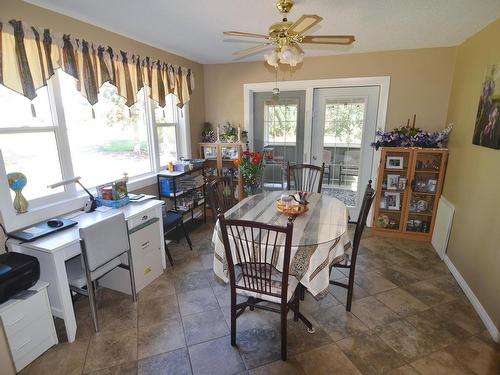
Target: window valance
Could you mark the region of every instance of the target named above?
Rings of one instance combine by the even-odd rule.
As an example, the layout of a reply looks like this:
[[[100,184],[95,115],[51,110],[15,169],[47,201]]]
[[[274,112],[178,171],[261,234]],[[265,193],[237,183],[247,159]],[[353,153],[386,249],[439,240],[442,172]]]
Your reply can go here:
[[[46,85],[48,80],[58,68],[77,79],[77,88],[92,106],[98,101],[98,90],[106,81],[117,87],[118,94],[126,99],[126,105],[130,107],[136,102],[138,91],[145,86],[150,87],[149,96],[163,107],[165,106],[165,96],[171,93],[175,95],[181,108],[189,101],[194,88],[194,76],[190,69],[135,55],[107,46],[99,45],[82,39],[74,38],[67,34],[54,34],[48,29],[41,29],[24,25],[21,21],[13,20],[7,22],[0,22],[0,83],[32,100],[37,96],[36,90]]]

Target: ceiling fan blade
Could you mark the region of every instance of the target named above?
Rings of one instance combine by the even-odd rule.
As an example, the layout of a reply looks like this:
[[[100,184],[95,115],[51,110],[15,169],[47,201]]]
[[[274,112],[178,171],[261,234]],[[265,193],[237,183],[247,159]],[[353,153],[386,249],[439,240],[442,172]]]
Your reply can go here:
[[[245,37],[258,38],[263,38],[268,39],[269,37],[268,35],[258,34],[242,32],[234,31],[227,31],[223,32],[224,35],[233,36]]]
[[[288,34],[301,34],[308,30],[317,24],[322,21],[323,18],[317,15],[302,15],[297,21],[290,26],[287,30]]]
[[[266,44],[261,44],[250,48],[238,51],[233,53],[234,56],[241,57],[255,53],[260,52],[273,47],[272,43],[264,43]]]
[[[316,36],[313,35],[309,36],[304,36],[300,43],[319,44],[332,44],[347,45],[351,44],[355,41],[355,37],[352,35],[324,35]]]

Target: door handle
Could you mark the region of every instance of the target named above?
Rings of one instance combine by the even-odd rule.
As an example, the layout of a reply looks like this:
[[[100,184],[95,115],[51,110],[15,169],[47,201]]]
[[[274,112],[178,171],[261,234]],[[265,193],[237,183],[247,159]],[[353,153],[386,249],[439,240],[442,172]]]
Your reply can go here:
[[[317,157],[315,156],[312,157],[313,160],[317,160]]]

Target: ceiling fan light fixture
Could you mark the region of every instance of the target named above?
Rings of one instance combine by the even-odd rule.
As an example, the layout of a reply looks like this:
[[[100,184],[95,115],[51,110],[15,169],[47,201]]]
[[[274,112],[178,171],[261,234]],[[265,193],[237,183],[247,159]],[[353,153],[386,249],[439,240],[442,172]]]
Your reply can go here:
[[[279,60],[278,52],[275,50],[274,50],[268,54],[265,54],[264,57],[266,62],[271,66],[278,68],[278,64]]]
[[[283,48],[278,55],[279,56],[279,60],[281,63],[290,65],[291,67],[295,67],[303,61],[304,54],[302,53],[297,49],[291,46],[288,45],[284,47]]]

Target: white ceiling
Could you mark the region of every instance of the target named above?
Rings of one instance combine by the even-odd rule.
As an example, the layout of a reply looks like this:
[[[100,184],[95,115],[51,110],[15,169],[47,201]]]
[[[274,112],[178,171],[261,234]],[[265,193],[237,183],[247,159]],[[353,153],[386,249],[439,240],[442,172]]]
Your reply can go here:
[[[223,30],[234,30],[258,33],[266,33],[271,24],[280,20],[280,15],[274,5],[276,0],[63,0],[26,0],[31,3],[72,17],[202,63],[233,62],[232,52],[256,45],[252,40],[239,40],[221,35]],[[500,0],[297,0],[289,19],[294,20],[303,14],[318,14],[325,19],[317,26],[310,30],[309,34],[354,34],[357,40],[353,46],[305,46],[306,56],[402,49],[448,46],[457,45],[500,16]],[[248,57],[242,61],[260,60],[261,54]]]

